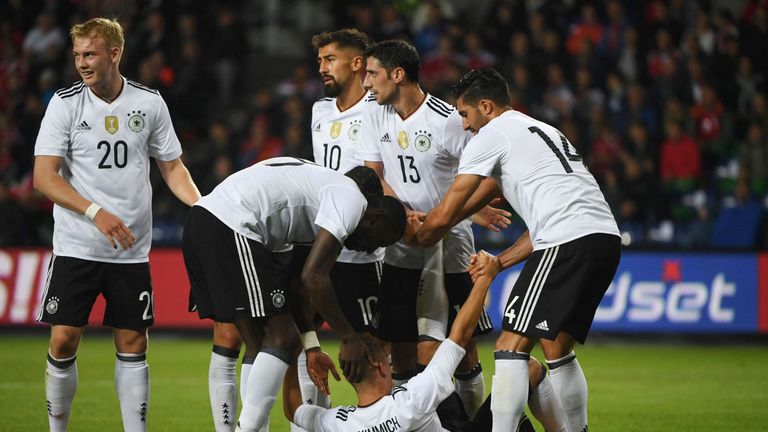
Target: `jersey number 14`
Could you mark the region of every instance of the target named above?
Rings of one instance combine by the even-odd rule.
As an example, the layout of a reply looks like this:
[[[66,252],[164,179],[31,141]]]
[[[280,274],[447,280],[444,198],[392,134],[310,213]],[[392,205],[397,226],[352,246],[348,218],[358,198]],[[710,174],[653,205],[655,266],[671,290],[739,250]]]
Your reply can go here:
[[[582,157],[576,152],[575,147],[571,153],[571,145],[564,135],[558,131],[563,149],[562,153],[550,137],[542,130],[538,127],[532,126],[528,128],[531,133],[536,133],[543,140],[556,156],[559,160],[566,172],[567,173],[573,173],[573,170],[570,165],[569,161],[582,161]]]

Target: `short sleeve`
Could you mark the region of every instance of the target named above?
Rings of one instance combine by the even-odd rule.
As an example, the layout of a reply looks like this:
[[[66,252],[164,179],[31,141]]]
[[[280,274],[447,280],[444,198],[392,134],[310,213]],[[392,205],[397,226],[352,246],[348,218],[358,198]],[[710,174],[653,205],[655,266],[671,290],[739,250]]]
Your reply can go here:
[[[494,169],[499,163],[507,146],[505,137],[491,128],[490,130],[483,130],[477,135],[470,140],[461,156],[458,170],[458,174],[472,174],[486,177],[490,176]]]
[[[404,385],[410,398],[409,405],[424,414],[434,411],[440,403],[448,397],[455,389],[452,378],[459,363],[467,351],[449,338],[442,342],[425,370],[410,380]]]
[[[378,126],[375,116],[376,111],[380,108],[373,102],[363,102],[366,104],[363,108],[361,130],[361,137],[359,151],[360,158],[364,161],[381,162],[382,158],[379,147]]]
[[[444,151],[457,159],[460,158],[469,140],[473,137],[472,133],[463,129],[461,116],[459,115],[457,110],[453,110],[446,120],[445,125],[443,141]]]
[[[35,156],[39,155],[65,157],[68,151],[70,140],[70,135],[72,119],[72,112],[68,104],[61,99],[58,95],[54,95],[49,102],[45,115],[41,123],[40,129],[36,141],[34,151]]]
[[[181,145],[176,134],[173,126],[168,108],[164,100],[159,96],[159,105],[155,121],[148,144],[150,156],[159,160],[166,161],[170,161],[179,158],[182,153]]]
[[[360,191],[353,187],[343,186],[330,186],[325,189],[321,198],[320,207],[314,222],[316,225],[328,231],[343,244],[346,239],[356,228],[362,218],[367,206],[367,201]]]
[[[299,406],[294,415],[293,423],[305,430],[312,431],[330,431],[331,429],[325,427],[323,420],[326,414],[327,413],[333,411],[314,405],[304,404]]]

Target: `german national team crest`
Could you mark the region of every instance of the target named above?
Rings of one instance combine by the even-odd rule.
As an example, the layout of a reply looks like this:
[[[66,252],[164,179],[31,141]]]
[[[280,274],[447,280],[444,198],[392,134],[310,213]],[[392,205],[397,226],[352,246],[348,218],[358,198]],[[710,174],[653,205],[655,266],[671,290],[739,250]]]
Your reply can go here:
[[[105,130],[111,134],[115,134],[118,130],[119,128],[118,117],[116,116],[106,116],[104,120],[105,120]]]
[[[144,129],[145,125],[144,117],[147,115],[137,110],[137,111],[133,111],[127,115],[130,117],[128,121],[128,125],[130,130],[137,133],[141,132]]]
[[[46,312],[51,315],[55,314],[58,310],[59,303],[59,298],[54,296],[47,303],[45,307]]]
[[[409,144],[408,141],[408,133],[405,131],[398,131],[397,141],[399,145],[403,150],[407,149]]]
[[[270,293],[271,295],[271,299],[272,303],[275,308],[281,308],[286,304],[286,300],[284,294],[282,290],[275,290]]]
[[[430,148],[431,144],[431,136],[428,132],[423,130],[416,131],[416,136],[414,144],[414,148],[421,152],[426,152]]]
[[[334,122],[333,121],[330,131],[330,135],[332,139],[334,139],[338,137],[341,133],[342,127],[342,122],[338,121]]]
[[[359,140],[358,139],[361,126],[361,120],[356,120],[351,123],[350,128],[348,132],[348,136],[350,140],[355,141]]]

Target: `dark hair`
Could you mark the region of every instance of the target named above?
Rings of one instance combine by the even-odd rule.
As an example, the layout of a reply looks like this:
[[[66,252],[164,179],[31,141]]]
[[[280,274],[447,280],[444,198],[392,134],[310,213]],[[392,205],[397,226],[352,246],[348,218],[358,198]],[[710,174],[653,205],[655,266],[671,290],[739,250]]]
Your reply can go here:
[[[354,180],[363,194],[368,199],[375,196],[380,197],[384,195],[381,180],[373,169],[365,166],[356,166],[345,173],[344,175]]]
[[[376,209],[380,209],[383,211],[385,220],[387,220],[387,224],[390,225],[394,233],[397,233],[397,240],[401,239],[405,231],[407,221],[405,207],[398,199],[390,196],[382,195],[369,198],[369,208]]]
[[[364,57],[375,57],[387,71],[389,74],[394,68],[401,67],[405,71],[407,80],[415,83],[419,83],[419,69],[420,58],[418,53],[414,46],[405,41],[393,39],[373,44],[364,51]]]
[[[362,52],[366,50],[370,44],[368,36],[364,33],[354,28],[345,28],[331,32],[324,32],[317,34],[312,37],[312,45],[315,51],[317,51],[321,48],[332,43],[336,43],[339,47],[350,48],[355,48]]]
[[[482,69],[478,70],[473,70],[464,75],[452,89],[452,93],[456,99],[463,96],[465,102],[473,104],[482,99],[487,99],[492,101],[498,105],[506,106],[511,104],[509,93],[509,88],[507,82],[501,74],[493,69]]]

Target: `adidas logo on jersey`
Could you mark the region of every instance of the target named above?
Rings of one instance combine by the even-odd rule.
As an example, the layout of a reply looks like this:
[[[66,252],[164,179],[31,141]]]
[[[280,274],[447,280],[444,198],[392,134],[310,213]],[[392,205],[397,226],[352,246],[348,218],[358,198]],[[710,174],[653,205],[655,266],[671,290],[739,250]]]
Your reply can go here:
[[[391,139],[388,132],[381,137],[380,141],[383,143],[391,143]]]
[[[87,131],[91,130],[91,128],[87,123],[86,121],[82,121],[76,128],[77,131]]]
[[[548,325],[546,320],[545,320],[536,325],[536,327],[537,329],[545,331],[549,331]]]
[[[321,130],[321,124],[322,123],[318,122],[315,127],[314,130],[316,132],[320,132]]]

